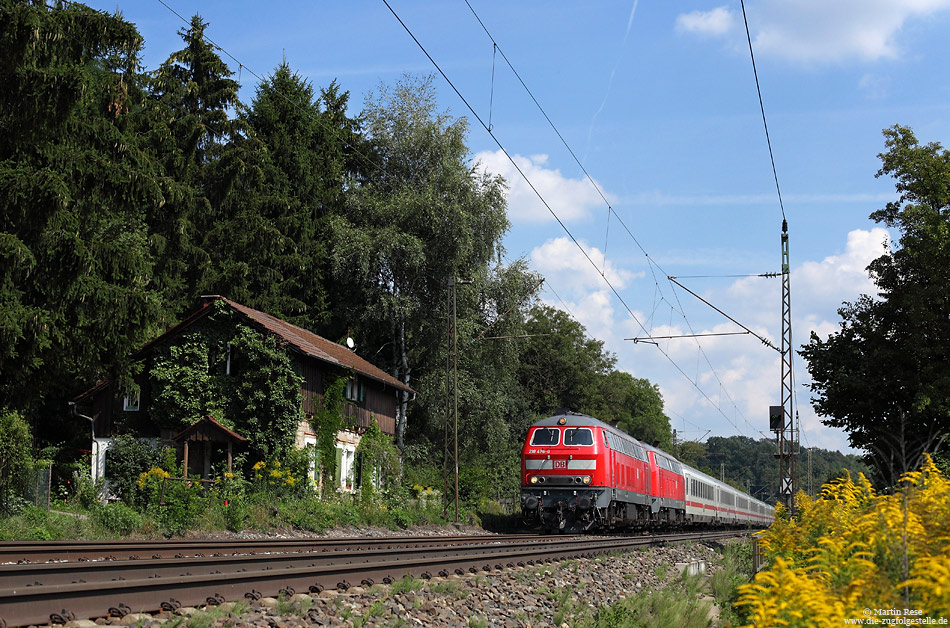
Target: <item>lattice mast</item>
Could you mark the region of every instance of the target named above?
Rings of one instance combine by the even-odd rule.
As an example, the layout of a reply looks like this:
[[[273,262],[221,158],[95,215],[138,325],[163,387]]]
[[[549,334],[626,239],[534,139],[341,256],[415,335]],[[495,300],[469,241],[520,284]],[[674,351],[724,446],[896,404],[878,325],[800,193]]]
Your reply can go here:
[[[798,431],[793,410],[792,333],[790,287],[789,242],[787,228],[787,221],[783,219],[781,239],[782,255],[782,330],[781,353],[781,421],[777,436],[778,447],[780,489],[781,498],[791,513],[794,507],[794,496],[796,492],[795,456],[798,449]]]

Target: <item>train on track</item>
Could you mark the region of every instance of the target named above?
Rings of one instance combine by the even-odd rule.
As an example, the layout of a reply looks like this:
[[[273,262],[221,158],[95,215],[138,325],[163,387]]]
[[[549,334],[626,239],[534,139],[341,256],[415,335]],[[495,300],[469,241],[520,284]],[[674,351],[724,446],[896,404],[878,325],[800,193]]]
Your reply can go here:
[[[522,450],[521,461],[521,507],[526,525],[552,531],[575,532],[626,529],[668,529],[692,526],[767,526],[774,520],[774,508],[723,482],[681,463],[668,453],[641,442],[616,428],[590,416],[569,412],[561,412],[530,425]]]

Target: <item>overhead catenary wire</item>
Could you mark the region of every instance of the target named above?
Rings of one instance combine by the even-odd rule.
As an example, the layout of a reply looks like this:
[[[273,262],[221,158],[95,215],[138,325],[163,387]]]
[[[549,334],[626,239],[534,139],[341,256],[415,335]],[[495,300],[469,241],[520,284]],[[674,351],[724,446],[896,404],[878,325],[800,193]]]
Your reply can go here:
[[[762,95],[756,67],[754,54],[750,31],[744,3],[744,0],[740,0],[741,7],[753,71],[760,109],[767,142],[768,149],[779,203],[783,220],[786,219],[777,173],[766,117]]]
[[[578,158],[571,147],[530,89],[515,68],[478,14],[472,6],[469,0],[465,0],[465,2],[471,12],[493,44],[493,78],[494,76],[494,58],[496,51],[501,54],[507,64],[524,89],[555,133],[565,147],[572,158],[601,198],[607,207],[607,225],[605,231],[605,238],[603,266],[600,270],[601,277],[605,277],[606,266],[607,262],[607,239],[609,236],[609,225],[611,214],[615,215],[617,219],[628,235],[646,257],[654,278],[655,285],[659,290],[659,283],[653,270],[654,266],[663,272],[666,277],[669,274],[653,260],[639,241],[627,226],[620,215],[614,211],[606,196],[593,178]],[[703,351],[706,361],[710,368],[714,373],[718,382],[722,383],[710,361]],[[683,319],[689,324],[684,310],[681,308],[679,312]],[[760,276],[772,276],[773,274],[767,273]],[[701,352],[702,346],[697,342]],[[743,415],[745,422],[751,426]],[[643,328],[643,324],[638,321],[637,322]],[[658,303],[655,299],[654,306]],[[769,342],[763,341],[768,346]],[[652,312],[651,317],[647,320],[652,320]],[[774,170],[774,160],[773,162],[773,172]],[[649,335],[650,332],[645,332]]]
[[[604,269],[600,269],[584,248],[544,198],[494,134],[492,128],[486,124],[420,42],[387,1],[382,1],[422,51],[478,122],[495,142],[530,188],[554,218],[585,258],[597,271],[630,316],[645,333],[649,334],[645,327],[608,278]],[[550,118],[519,75],[500,47],[496,49],[516,76],[560,139],[608,208],[608,218],[612,212],[620,224],[647,259],[656,287],[660,288],[653,268],[659,269],[664,275],[668,274],[649,256],[645,249],[620,216],[612,208],[607,198],[577,157]],[[701,388],[697,380],[689,376],[673,359],[667,352],[660,349],[663,355],[699,392],[736,430],[742,431],[716,403]],[[226,49],[204,34],[203,38],[259,81],[265,79],[238,59]],[[370,167],[376,169],[381,166],[354,147],[354,155]],[[163,0],[157,1],[183,22],[188,25],[189,21],[176,11]],[[719,376],[703,351],[702,346],[697,343],[701,352],[720,383]],[[324,125],[332,133],[338,136],[338,130],[325,124],[323,120],[317,119],[318,123]],[[689,323],[681,306],[676,312]],[[733,399],[727,393],[736,411],[741,415]],[[557,296],[549,283],[548,287]],[[660,300],[669,302],[664,296]],[[670,302],[671,312],[675,309]],[[606,254],[603,262],[606,266]],[[564,302],[558,295],[559,301]],[[488,34],[487,28],[482,24]]]
[[[578,249],[591,266],[600,274],[602,279],[633,320],[645,333],[649,334],[642,322],[606,275],[600,273],[598,266],[560,217],[555,211],[495,134],[490,130],[485,122],[441,67],[398,14],[387,0],[382,0],[383,4],[388,8],[394,17],[454,92],[476,120],[488,134],[518,173]],[[661,349],[663,355],[696,389],[736,430],[742,431],[738,426],[709,396],[699,385],[698,378],[694,378],[687,374],[679,364],[675,362],[669,354]],[[500,47],[498,52],[508,61]],[[624,224],[625,230],[630,231]]]

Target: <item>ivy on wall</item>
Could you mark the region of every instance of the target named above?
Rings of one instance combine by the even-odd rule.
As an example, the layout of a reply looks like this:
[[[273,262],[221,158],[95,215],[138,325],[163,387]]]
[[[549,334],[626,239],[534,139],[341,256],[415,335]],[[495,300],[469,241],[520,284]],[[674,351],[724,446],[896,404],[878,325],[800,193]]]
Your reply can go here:
[[[332,492],[336,488],[332,480],[335,476],[337,469],[336,446],[336,437],[344,422],[342,414],[344,391],[348,377],[341,376],[328,383],[321,400],[319,410],[310,418],[310,424],[316,435],[317,461],[324,495]]]
[[[289,352],[280,346],[276,338],[240,323],[237,315],[222,303],[217,303],[214,312],[172,343],[159,348],[148,372],[153,392],[150,415],[158,425],[174,430],[181,430],[210,414],[220,423],[247,438],[255,455],[262,459],[278,459],[293,446],[297,427],[303,416],[300,390],[304,379],[294,368]]]
[[[360,483],[361,487],[361,496],[365,501],[372,497],[374,491],[373,474],[378,473],[381,486],[386,486],[395,480],[399,471],[399,453],[392,439],[381,431],[374,416],[370,428],[364,433],[357,448],[357,452],[362,459]]]

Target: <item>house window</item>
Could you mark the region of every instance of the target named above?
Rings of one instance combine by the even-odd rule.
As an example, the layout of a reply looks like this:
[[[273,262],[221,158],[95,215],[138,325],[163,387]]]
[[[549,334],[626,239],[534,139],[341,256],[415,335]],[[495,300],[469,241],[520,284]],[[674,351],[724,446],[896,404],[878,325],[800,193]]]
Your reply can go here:
[[[140,407],[140,389],[136,389],[124,397],[123,410],[126,411],[139,411]]]
[[[356,489],[354,483],[356,455],[356,445],[349,443],[342,443],[338,442],[336,450],[337,462],[337,468],[336,479],[339,489],[346,492],[351,492]]]
[[[356,403],[361,403],[364,399],[364,390],[362,382],[358,377],[354,376],[347,381],[344,393],[345,398],[350,401]]]

